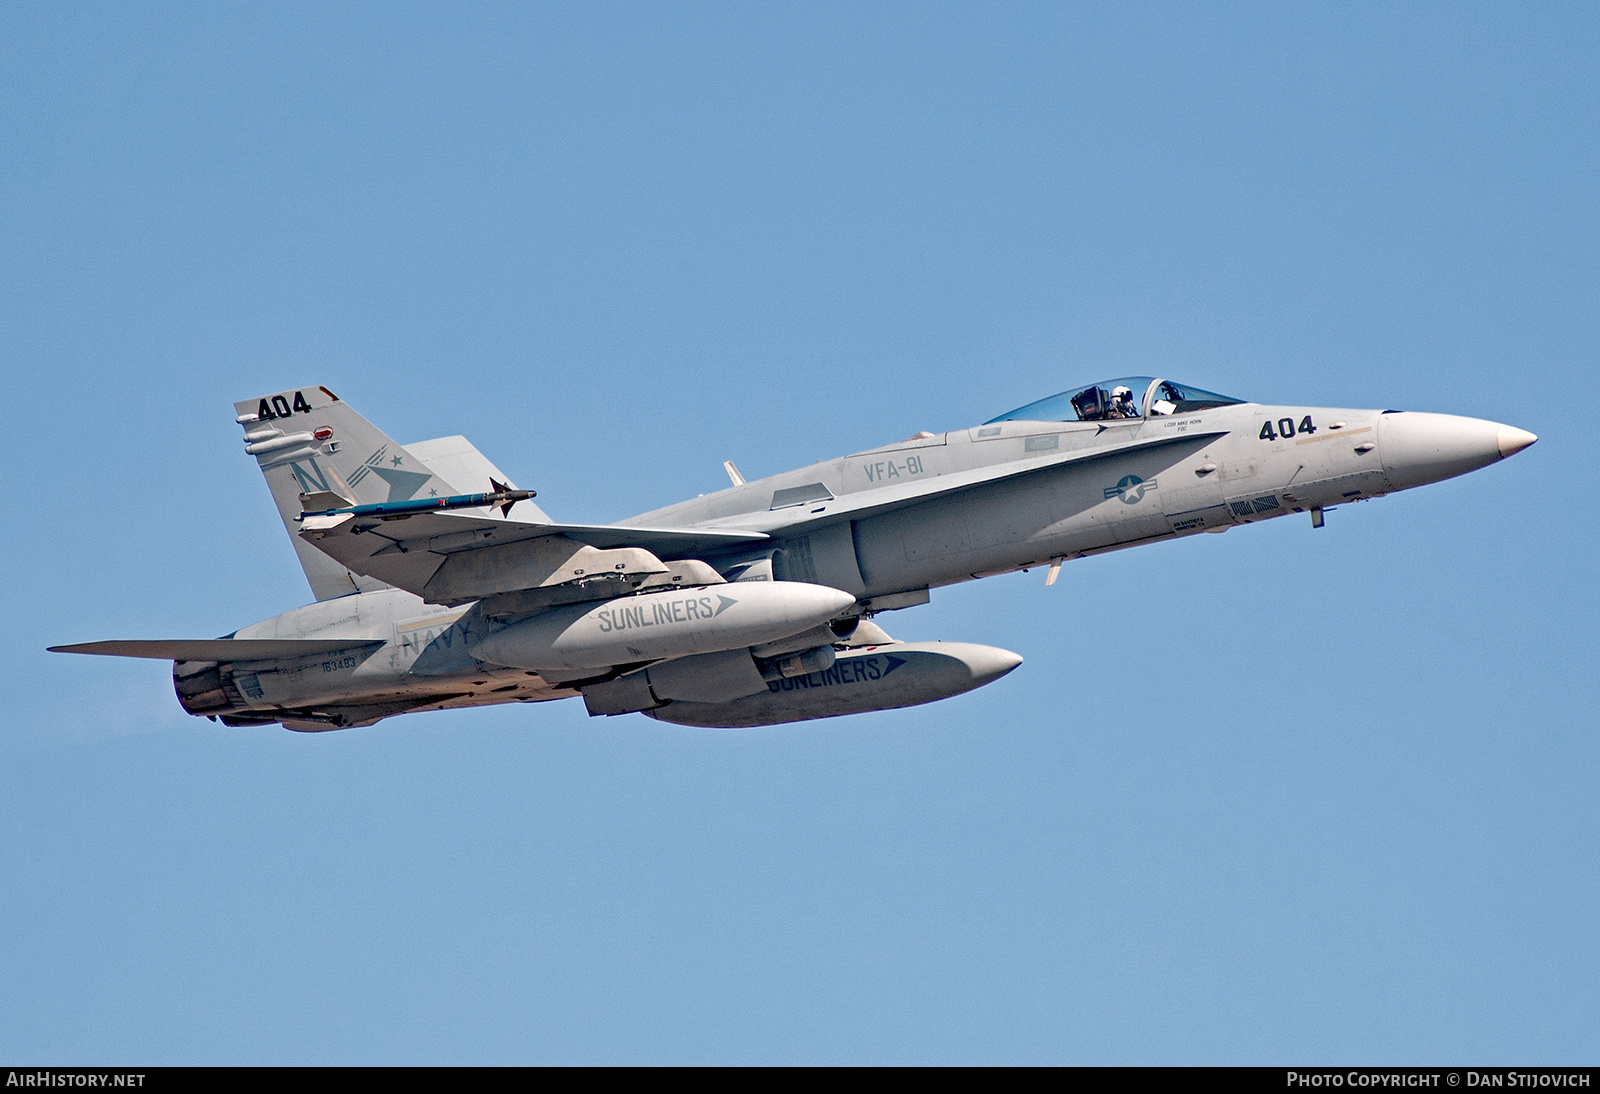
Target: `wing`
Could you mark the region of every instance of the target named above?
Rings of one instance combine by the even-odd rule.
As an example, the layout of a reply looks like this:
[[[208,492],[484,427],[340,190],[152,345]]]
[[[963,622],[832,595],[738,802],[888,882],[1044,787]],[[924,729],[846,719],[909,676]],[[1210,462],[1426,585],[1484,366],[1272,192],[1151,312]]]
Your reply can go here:
[[[382,645],[382,640],[344,638],[313,640],[225,639],[203,640],[150,640],[106,641],[49,647],[49,652],[57,652],[183,661],[239,661],[289,658]]]
[[[597,579],[658,574],[669,570],[662,560],[687,559],[769,538],[760,532],[532,523],[440,512],[423,512],[399,518],[373,519],[344,514],[304,517],[300,536],[356,573],[368,575],[437,603],[461,603],[493,595]]]

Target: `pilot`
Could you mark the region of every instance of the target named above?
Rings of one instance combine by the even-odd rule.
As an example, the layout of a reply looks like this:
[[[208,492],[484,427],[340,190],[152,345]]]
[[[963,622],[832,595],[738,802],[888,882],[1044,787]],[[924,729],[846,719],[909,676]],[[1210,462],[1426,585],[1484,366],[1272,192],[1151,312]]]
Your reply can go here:
[[[1138,418],[1138,409],[1133,402],[1130,389],[1122,384],[1112,388],[1110,405],[1107,414],[1107,418]]]

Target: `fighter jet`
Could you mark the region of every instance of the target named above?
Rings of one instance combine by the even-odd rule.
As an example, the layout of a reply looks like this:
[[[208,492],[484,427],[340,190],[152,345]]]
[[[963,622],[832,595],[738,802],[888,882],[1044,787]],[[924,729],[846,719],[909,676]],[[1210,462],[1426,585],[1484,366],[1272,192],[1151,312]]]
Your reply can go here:
[[[367,726],[399,713],[581,697],[591,716],[636,714],[693,727],[755,727],[917,705],[967,692],[1009,674],[1023,659],[1004,649],[958,642],[895,642],[874,617],[928,602],[932,588],[1040,566],[1052,585],[1068,560],[1299,513],[1320,529],[1328,508],[1458,476],[1523,451],[1537,437],[1507,424],[1433,413],[1259,405],[1156,377],[1128,377],[1070,389],[962,430],[928,433],[749,483],[727,462],[731,487],[611,525],[557,524],[462,436],[398,445],[324,387],[302,387],[234,404],[247,454],[256,458],[317,600],[219,639],[91,642],[53,651],[169,659],[181,707],[229,726],[279,725],[303,732]]]

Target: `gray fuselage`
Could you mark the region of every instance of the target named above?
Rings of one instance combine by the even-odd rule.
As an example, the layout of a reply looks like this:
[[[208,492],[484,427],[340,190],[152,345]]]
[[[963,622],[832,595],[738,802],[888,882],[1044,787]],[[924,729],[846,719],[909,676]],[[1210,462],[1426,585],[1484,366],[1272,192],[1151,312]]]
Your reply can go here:
[[[858,615],[923,603],[930,588],[1180,536],[1367,499],[1471,471],[1526,447],[1532,434],[1477,419],[1387,411],[1234,404],[1191,412],[1093,421],[1009,421],[913,438],[726,489],[622,521],[620,525],[766,532],[771,539],[703,558],[728,580],[786,580],[825,585],[853,595]],[[361,724],[393,712],[570,697],[576,689],[530,671],[486,664],[467,653],[469,644],[495,626],[472,606],[439,607],[401,590],[379,590],[318,602],[238,631],[234,638],[345,638],[369,644],[350,651],[262,663],[238,662],[224,674],[234,721],[284,720],[283,711],[338,710],[341,724]],[[176,666],[181,697],[186,663]]]

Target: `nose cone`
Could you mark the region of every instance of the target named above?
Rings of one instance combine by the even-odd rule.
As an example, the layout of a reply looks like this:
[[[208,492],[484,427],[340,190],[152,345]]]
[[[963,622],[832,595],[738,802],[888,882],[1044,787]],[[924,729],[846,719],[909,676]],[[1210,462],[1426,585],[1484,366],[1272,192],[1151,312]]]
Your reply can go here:
[[[1507,425],[1501,425],[1499,430],[1498,443],[1499,450],[1502,458],[1506,458],[1517,453],[1530,446],[1538,440],[1537,436],[1530,432]]]
[[[1393,489],[1405,489],[1454,477],[1481,468],[1522,450],[1538,439],[1532,434],[1510,426],[1484,420],[1448,415],[1413,412],[1396,412],[1382,415],[1379,420],[1379,446],[1385,473]]]

